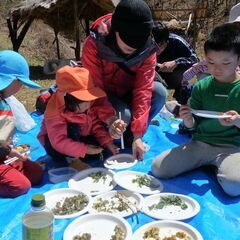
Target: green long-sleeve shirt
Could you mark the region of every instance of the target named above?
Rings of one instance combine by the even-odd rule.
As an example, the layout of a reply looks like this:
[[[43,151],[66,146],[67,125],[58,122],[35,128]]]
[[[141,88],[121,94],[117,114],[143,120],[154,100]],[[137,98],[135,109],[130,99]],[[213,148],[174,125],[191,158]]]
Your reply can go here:
[[[235,81],[232,83],[220,83],[215,80],[212,76],[210,76],[196,83],[193,89],[191,98],[190,99],[190,104],[191,108],[199,110],[204,110],[224,112],[231,110],[234,110],[240,113],[240,80]],[[205,118],[199,117],[194,116],[195,120],[195,125],[196,131],[193,135],[193,140],[197,140],[212,144],[220,143],[223,144],[231,144],[235,145],[240,146],[240,128],[233,126],[225,126],[221,125],[218,119]]]

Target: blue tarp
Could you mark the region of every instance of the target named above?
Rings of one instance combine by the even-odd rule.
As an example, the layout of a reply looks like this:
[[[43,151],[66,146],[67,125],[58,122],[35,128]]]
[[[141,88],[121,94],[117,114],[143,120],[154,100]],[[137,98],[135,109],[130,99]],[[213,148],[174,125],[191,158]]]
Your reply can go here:
[[[240,225],[240,198],[232,198],[226,195],[218,184],[213,173],[209,169],[205,168],[187,173],[173,179],[167,180],[162,180],[164,187],[164,192],[170,192],[188,195],[198,201],[201,207],[200,213],[191,219],[183,221],[198,229],[205,240],[240,240],[240,233],[239,229]],[[56,184],[50,183],[46,172],[42,186],[33,187],[27,194],[14,199],[6,198],[0,198],[0,240],[20,240],[22,235],[21,223],[21,219],[25,211],[29,208],[31,197],[34,193],[43,193],[52,189],[67,187],[67,182],[63,182]],[[152,159],[158,154],[167,149],[178,145],[184,142],[188,141],[188,137],[177,133],[177,121],[170,122],[158,117],[155,118],[159,121],[159,126],[154,125],[150,125],[144,137],[144,141],[151,147],[150,151],[145,154],[144,161],[138,163],[129,170],[132,170],[149,173]],[[15,132],[15,141],[19,144],[26,143],[30,144],[32,148],[39,146],[38,150],[31,153],[32,160],[35,160],[45,155],[45,151],[40,145],[36,138],[42,117],[34,113],[32,115],[38,125],[29,132],[25,133]],[[61,240],[65,229],[69,223],[73,221],[73,219],[55,220],[54,231],[54,240]],[[133,217],[128,217],[127,220],[133,228],[133,232],[144,224],[155,220],[141,213],[138,213],[140,223],[138,225]],[[101,166],[101,163],[97,166]]]

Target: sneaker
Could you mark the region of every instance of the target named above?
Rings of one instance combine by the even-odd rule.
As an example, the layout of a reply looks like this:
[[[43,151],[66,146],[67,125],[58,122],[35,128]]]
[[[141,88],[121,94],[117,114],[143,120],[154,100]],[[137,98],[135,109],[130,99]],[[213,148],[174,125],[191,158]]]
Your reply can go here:
[[[174,115],[174,117],[179,117],[180,104],[176,101],[167,101],[165,104],[166,109]]]

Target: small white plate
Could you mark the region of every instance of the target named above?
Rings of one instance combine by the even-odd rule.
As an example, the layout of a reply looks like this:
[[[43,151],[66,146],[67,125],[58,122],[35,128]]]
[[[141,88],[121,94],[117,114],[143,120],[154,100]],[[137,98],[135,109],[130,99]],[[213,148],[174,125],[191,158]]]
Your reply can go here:
[[[91,196],[96,195],[112,190],[116,185],[116,184],[113,179],[113,177],[114,173],[111,171],[107,169],[103,168],[88,168],[90,169],[83,170],[73,176],[68,182],[68,184],[69,188],[76,189],[80,190],[84,192],[88,192]],[[101,179],[97,182],[94,182],[94,180],[90,175],[97,172],[101,172],[106,178],[105,180]]]
[[[104,212],[108,212],[113,214],[118,214],[119,216],[126,217],[131,215],[138,211],[138,209],[141,209],[142,203],[144,199],[143,198],[139,193],[135,193],[127,190],[114,190],[116,191],[112,191],[96,196],[92,201],[89,210],[90,213]],[[124,196],[127,200],[126,201],[128,205],[128,201],[130,206],[127,210],[121,211],[115,210],[115,209],[111,211],[111,208],[109,211],[107,210],[99,211],[94,208],[93,207],[94,203],[96,203],[100,198],[103,200],[108,200],[109,202],[113,202],[116,204],[115,205],[120,202],[119,201],[118,198],[114,198],[115,195],[118,193]],[[105,206],[110,207],[110,203]]]
[[[144,199],[143,207],[142,211],[147,215],[151,217],[156,219],[175,220],[184,220],[192,217],[196,215],[200,210],[200,206],[197,201],[187,196],[179,194],[171,193],[162,193],[158,194],[149,196]],[[161,209],[153,209],[151,210],[148,208],[154,204],[158,204],[162,197],[166,197],[169,196],[176,196],[180,198],[187,206],[187,208],[182,210],[180,206],[170,205],[165,206]]]
[[[166,237],[170,237],[178,232],[183,232],[188,235],[191,239],[192,240],[203,240],[203,238],[201,235],[195,228],[188,224],[178,221],[163,220],[161,221],[155,221],[144,225],[138,229],[136,231],[133,235],[132,240],[148,240],[143,238],[145,232],[149,230],[153,227],[159,227],[160,229],[160,239],[162,239]],[[182,240],[181,238],[177,238],[177,240]],[[148,239],[152,239],[153,238],[148,238]]]
[[[201,117],[208,118],[223,119],[231,117],[231,115],[225,115],[221,112],[211,111],[201,110],[197,110],[191,109],[191,112],[195,115]]]
[[[71,214],[65,215],[54,215],[55,218],[59,219],[63,219],[76,217],[81,215],[87,212],[89,208],[91,200],[91,196],[88,194],[78,190],[67,188],[60,188],[62,189],[58,189],[47,191],[49,192],[44,193],[46,201],[46,205],[49,209],[53,209],[56,205],[57,202],[59,202],[63,203],[66,197],[72,197],[81,194],[85,194],[85,195],[88,200],[88,204],[81,210],[77,212]]]
[[[161,182],[159,180],[152,176],[144,173],[132,171],[122,171],[114,174],[114,178],[115,182],[123,188],[131,191],[136,192],[143,194],[155,194],[159,193],[163,190],[163,186]],[[156,186],[157,187],[149,187],[144,185],[140,187],[137,183],[133,183],[133,180],[137,178],[138,177],[143,177],[145,176],[151,180],[152,184]]]
[[[98,213],[96,214],[88,214],[80,217],[76,219],[68,225],[64,232],[63,239],[64,240],[72,240],[74,236],[78,235],[82,235],[83,233],[87,233],[91,234],[91,240],[110,240],[112,235],[114,235],[114,229],[118,224],[123,229],[125,233],[125,237],[124,240],[132,240],[132,230],[130,225],[126,220],[121,217],[118,217],[111,214],[103,213]]]
[[[130,154],[116,154],[118,155],[114,155],[105,160],[104,165],[106,168],[111,169],[124,169],[129,168],[135,165],[138,161],[136,159],[134,160],[132,155]]]

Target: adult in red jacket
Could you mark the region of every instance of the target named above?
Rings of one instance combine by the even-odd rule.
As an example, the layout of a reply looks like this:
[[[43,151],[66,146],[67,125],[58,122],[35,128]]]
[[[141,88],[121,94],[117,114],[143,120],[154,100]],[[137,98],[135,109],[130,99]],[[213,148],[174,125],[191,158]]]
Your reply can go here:
[[[155,74],[156,56],[157,46],[151,37],[153,22],[151,12],[147,4],[142,0],[122,0],[117,6],[113,14],[105,15],[94,22],[91,29],[91,35],[86,38],[83,46],[82,59],[83,64],[90,72],[96,85],[105,90],[108,100],[113,106],[117,113],[121,112],[124,122],[131,123],[125,134],[125,139],[131,138],[131,133],[134,138],[132,144],[133,158],[143,159],[144,149],[141,137],[145,132],[150,121],[160,110],[165,102],[167,94],[165,87],[159,82],[154,81]],[[108,27],[107,35],[100,33],[99,28],[103,21]],[[105,105],[107,103],[105,98]]]

